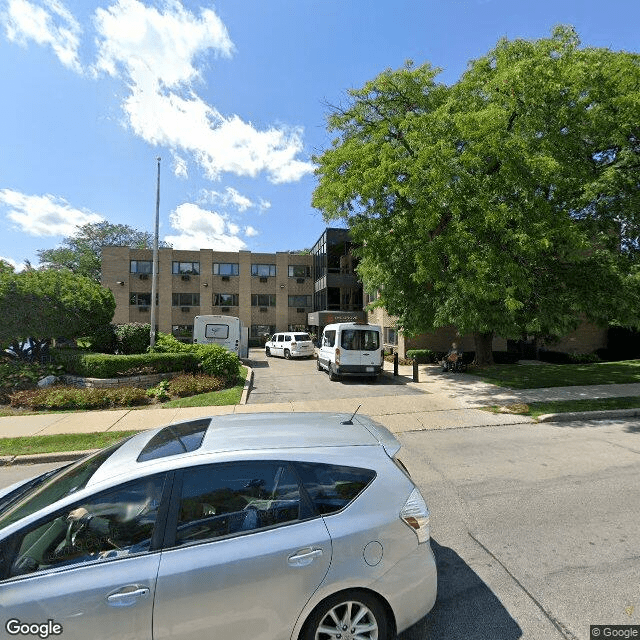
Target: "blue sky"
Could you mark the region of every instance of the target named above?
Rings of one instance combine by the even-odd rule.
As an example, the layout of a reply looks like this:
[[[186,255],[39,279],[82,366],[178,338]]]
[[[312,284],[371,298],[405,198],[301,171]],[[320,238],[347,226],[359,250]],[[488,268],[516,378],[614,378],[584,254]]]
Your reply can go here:
[[[574,25],[584,45],[639,50],[640,0],[291,0],[168,0],[164,2],[121,0],[0,0],[0,141],[0,256],[20,269],[26,259],[37,265],[36,250],[55,247],[80,224],[104,220],[153,231],[155,212],[157,157],[161,157],[160,236],[178,249],[250,250],[258,253],[310,248],[325,227],[321,214],[309,204],[315,184],[311,156],[328,147],[330,139],[324,127],[329,106],[344,102],[347,90],[362,85],[386,68],[399,68],[408,59],[443,68],[442,81],[454,84],[471,60],[487,53],[501,37],[534,39],[548,36],[554,24]]]

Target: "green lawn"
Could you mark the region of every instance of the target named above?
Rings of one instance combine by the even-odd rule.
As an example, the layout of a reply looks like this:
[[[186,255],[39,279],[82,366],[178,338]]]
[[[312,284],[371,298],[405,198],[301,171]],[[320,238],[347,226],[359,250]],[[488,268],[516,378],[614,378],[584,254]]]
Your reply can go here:
[[[0,455],[23,455],[71,451],[84,451],[108,446],[127,436],[137,433],[136,431],[121,431],[119,432],[85,433],[81,434],[64,434],[40,436],[5,438],[0,438]]]
[[[174,400],[163,403],[163,407],[174,408],[234,405],[239,403],[241,399],[247,372],[247,367],[241,367],[241,381],[233,387],[219,391],[202,394]]]
[[[640,396],[633,396],[631,397],[620,397],[578,400],[566,400],[524,403],[520,403],[506,407],[510,413],[517,413],[521,415],[526,415],[536,418],[542,415],[554,413],[560,413],[594,411],[617,409],[640,409]],[[505,408],[497,406],[492,406],[487,409],[497,413],[503,412]]]
[[[498,365],[482,368],[469,367],[468,372],[496,385],[519,389],[619,383],[640,383],[640,360],[630,360],[628,361],[573,365],[569,364],[558,365],[552,364],[528,364]]]

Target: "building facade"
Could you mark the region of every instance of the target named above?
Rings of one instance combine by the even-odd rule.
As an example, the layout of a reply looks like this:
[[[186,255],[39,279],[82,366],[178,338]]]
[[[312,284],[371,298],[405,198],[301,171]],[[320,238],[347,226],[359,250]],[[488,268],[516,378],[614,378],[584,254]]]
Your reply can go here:
[[[312,310],[313,289],[311,255],[284,252],[272,253],[222,252],[205,249],[194,251],[163,249],[158,250],[158,267],[156,321],[157,330],[184,340],[191,340],[195,315],[221,314],[239,317],[245,326],[249,326],[250,336],[255,343],[276,331],[307,329],[307,316]],[[116,301],[113,323],[150,322],[153,252],[148,249],[133,249],[126,247],[107,246],[102,248],[102,284],[113,291]]]

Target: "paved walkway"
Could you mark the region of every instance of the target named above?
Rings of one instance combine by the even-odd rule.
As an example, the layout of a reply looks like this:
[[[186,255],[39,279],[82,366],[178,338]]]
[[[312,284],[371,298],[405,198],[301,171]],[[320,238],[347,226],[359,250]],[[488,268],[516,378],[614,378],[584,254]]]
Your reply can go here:
[[[423,393],[407,396],[377,396],[332,401],[330,407],[322,400],[265,404],[175,409],[164,408],[134,409],[0,417],[0,437],[8,437],[71,433],[135,430],[141,430],[205,415],[222,415],[231,413],[328,411],[351,413],[361,404],[360,412],[369,415],[397,433],[405,431],[530,423],[530,417],[509,414],[496,414],[478,409],[488,405],[502,405],[539,400],[594,398],[621,396],[640,396],[640,384],[604,385],[581,387],[565,387],[545,389],[515,390],[500,388],[469,375],[443,374],[437,365],[419,365],[419,382],[412,382],[412,366],[399,366],[399,375],[410,385]],[[386,370],[384,375],[392,375],[392,370]]]

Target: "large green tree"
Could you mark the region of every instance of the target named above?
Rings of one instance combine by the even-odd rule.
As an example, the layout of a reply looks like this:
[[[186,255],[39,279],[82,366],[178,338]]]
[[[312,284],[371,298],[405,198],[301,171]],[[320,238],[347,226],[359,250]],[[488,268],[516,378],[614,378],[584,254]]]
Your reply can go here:
[[[0,272],[0,344],[22,340],[32,336],[41,340],[58,337],[75,338],[91,334],[97,329],[111,322],[115,309],[115,300],[111,291],[99,285],[92,279],[74,274],[68,270],[30,270],[18,273]]]
[[[133,248],[151,248],[153,244],[153,234],[145,231],[139,231],[127,225],[115,224],[104,221],[97,223],[90,223],[78,227],[75,234],[63,239],[62,246],[52,249],[37,250],[40,265],[46,268],[66,268],[77,274],[86,276],[100,283],[101,275],[101,250],[103,246],[125,246]],[[159,242],[160,247],[166,247],[171,246],[164,242]]]
[[[368,290],[380,292],[378,303],[397,316],[407,334],[425,333],[450,324],[475,337],[477,362],[490,363],[492,336],[560,336],[575,328],[584,317],[599,323],[614,321],[637,324],[640,311],[637,262],[640,216],[640,55],[581,47],[574,29],[558,26],[550,38],[536,41],[502,40],[486,56],[472,62],[459,81],[450,87],[436,81],[439,71],[428,64],[385,71],[361,89],[350,91],[348,105],[332,110],[327,127],[338,135],[329,149],[315,158],[319,182],[312,199],[327,221],[343,219],[360,245],[359,273]]]

